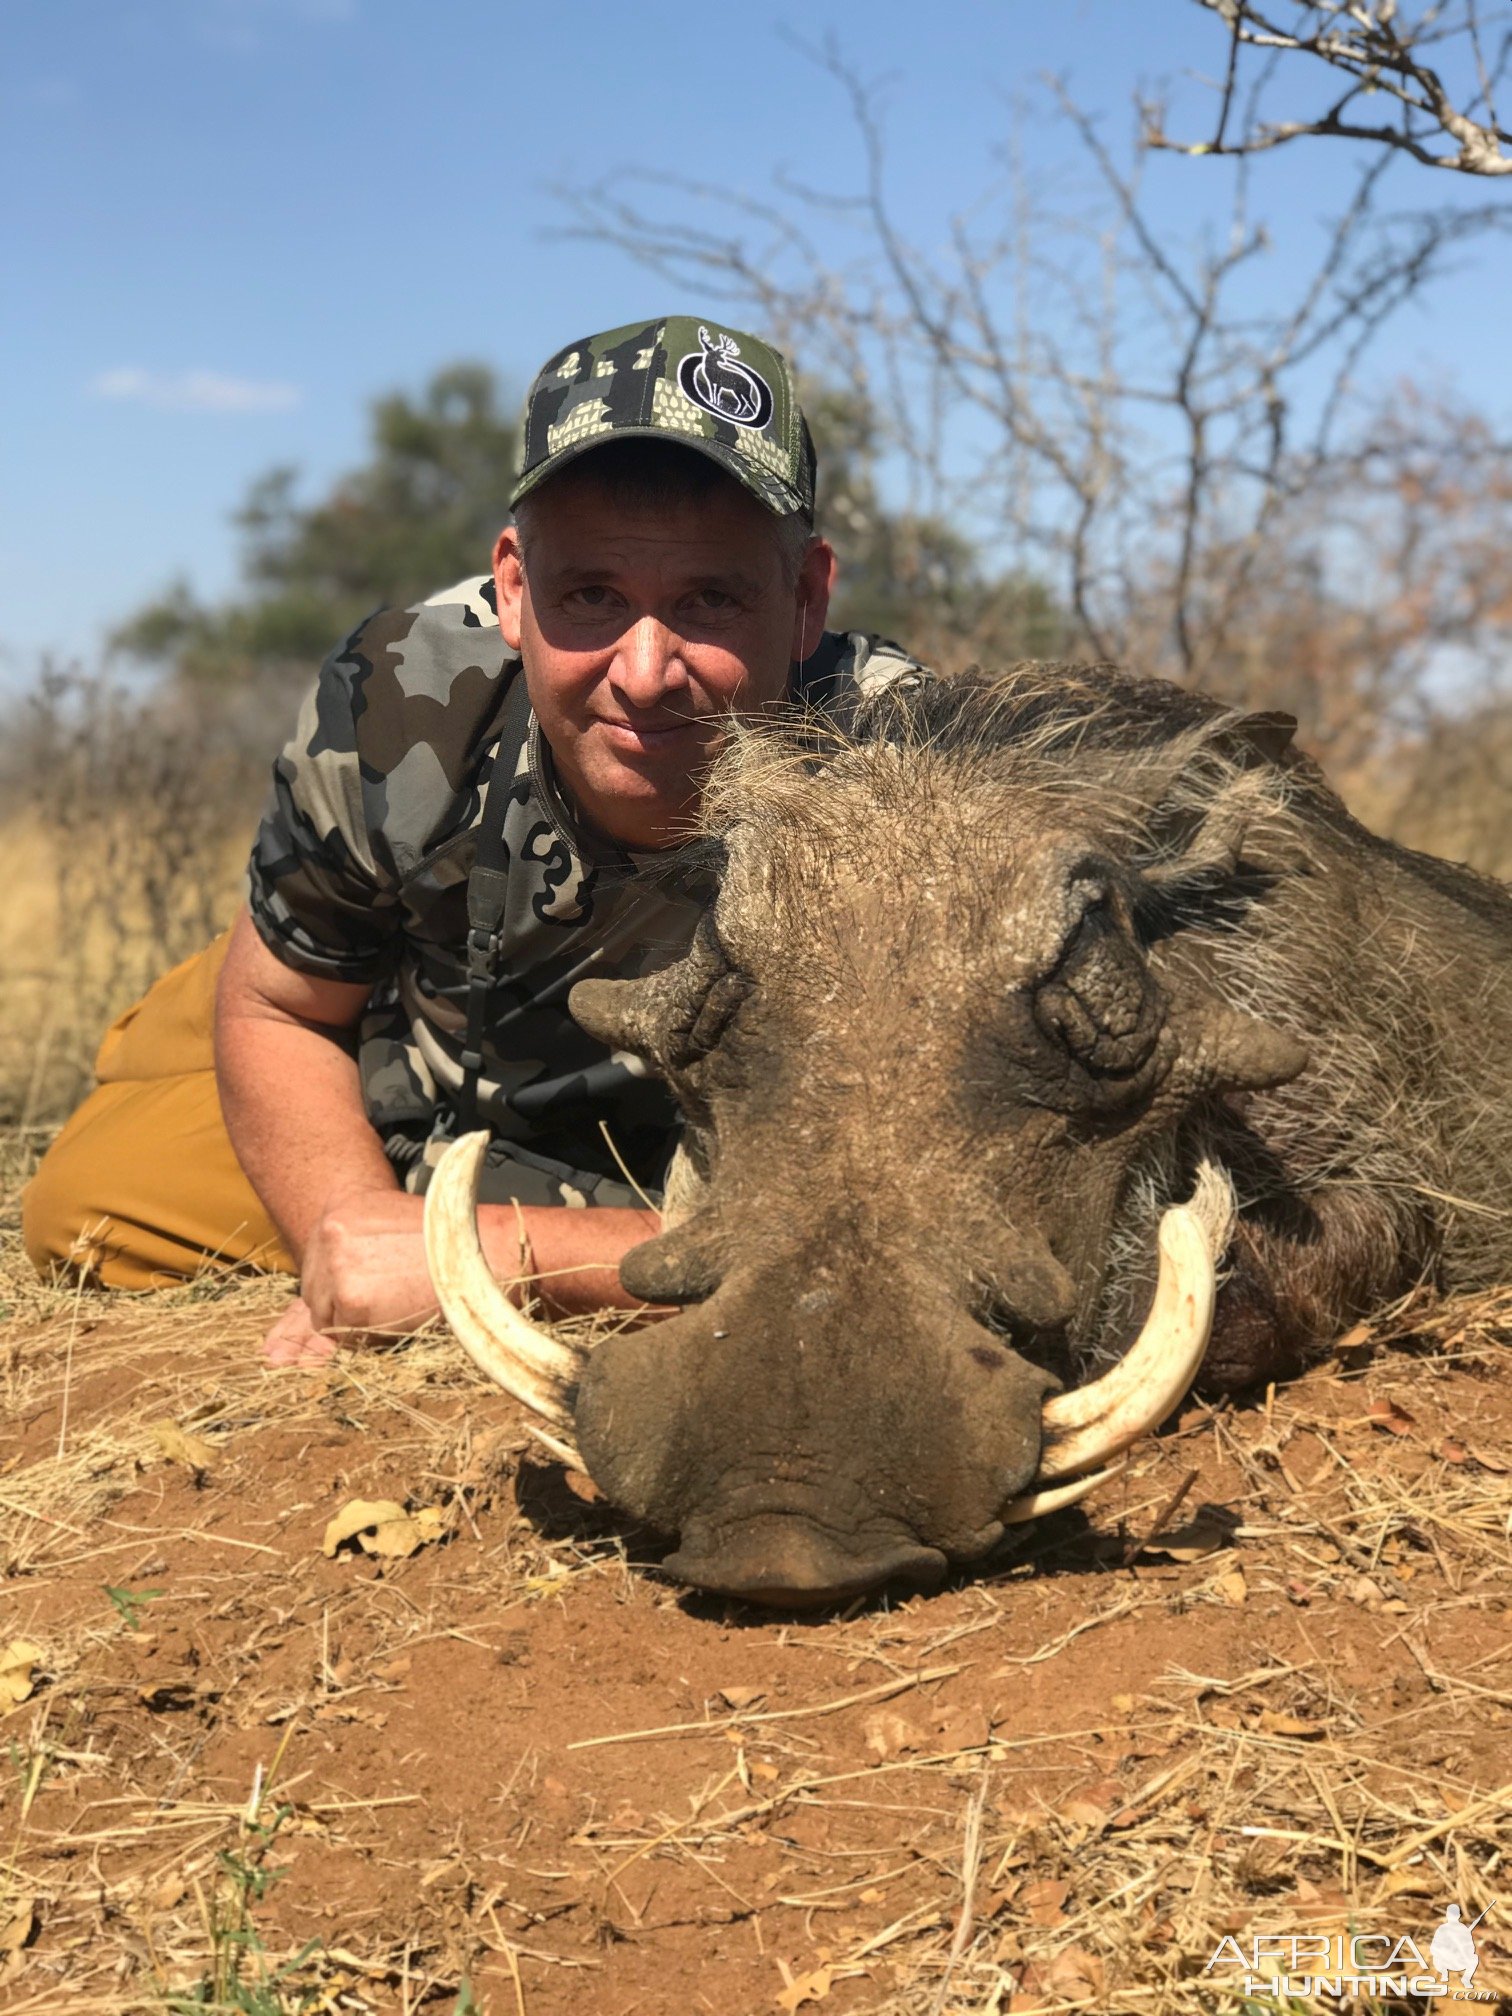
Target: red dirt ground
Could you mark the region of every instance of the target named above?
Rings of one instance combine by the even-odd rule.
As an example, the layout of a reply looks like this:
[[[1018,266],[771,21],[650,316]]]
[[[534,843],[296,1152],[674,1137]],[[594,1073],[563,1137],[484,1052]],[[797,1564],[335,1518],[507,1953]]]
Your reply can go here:
[[[0,1836],[11,1906],[0,1903],[0,2010],[158,2011],[208,1978],[237,1894],[221,1851],[280,1875],[246,1905],[245,1982],[318,1942],[259,2010],[487,2010],[497,2016],[687,2016],[685,2012],[1236,2008],[1233,1972],[1202,1972],[1219,1938],[1350,1926],[1428,1939],[1450,1897],[1484,1919],[1480,1981],[1506,1987],[1512,1939],[1512,1545],[1512,1393],[1505,1347],[1512,1299],[1474,1306],[1397,1352],[1365,1340],[1267,1404],[1213,1412],[1195,1404],[1088,1505],[1028,1531],[994,1568],[929,1597],[883,1598],[833,1617],[779,1618],[684,1595],[655,1578],[655,1549],[605,1516],[587,1483],[523,1456],[518,1417],[440,1338],[315,1374],[264,1372],[254,1355],[274,1288],[127,1312],[91,1302],[0,1326],[12,1413],[0,1457],[0,1512],[10,1547],[0,1639],[37,1647],[33,1692],[2,1718],[11,1753]],[[327,1522],[355,1497],[439,1507],[440,1536],[404,1559],[321,1549]],[[202,1468],[167,1457],[154,1421],[203,1437]]]

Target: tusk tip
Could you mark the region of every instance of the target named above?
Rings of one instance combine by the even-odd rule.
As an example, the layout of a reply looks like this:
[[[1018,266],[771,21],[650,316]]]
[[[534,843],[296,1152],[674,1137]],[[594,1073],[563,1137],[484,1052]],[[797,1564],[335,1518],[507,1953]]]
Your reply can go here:
[[[1127,1467],[1127,1462],[1122,1460],[1062,1485],[1030,1492],[1010,1501],[999,1516],[1004,1526],[1029,1522],[1074,1504],[1094,1490],[1122,1473]]]

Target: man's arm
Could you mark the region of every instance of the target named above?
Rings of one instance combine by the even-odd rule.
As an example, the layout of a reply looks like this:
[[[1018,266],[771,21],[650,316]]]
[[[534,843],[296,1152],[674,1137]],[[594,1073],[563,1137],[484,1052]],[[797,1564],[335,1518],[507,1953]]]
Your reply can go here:
[[[423,1200],[403,1192],[364,1109],[357,1064],[345,1040],[367,1006],[369,986],[296,972],[273,956],[245,913],[234,926],[217,998],[216,1049],[218,1084],[228,1132],[243,1168],[300,1265],[302,1297],[269,1338],[270,1355],[285,1362],[330,1355],[332,1333],[407,1332],[437,1313],[422,1242]],[[617,1269],[621,1255],[659,1229],[655,1212],[601,1208],[483,1206],[478,1215],[485,1253],[500,1279],[542,1276],[542,1292],[559,1313],[598,1307],[640,1307],[620,1287]]]
[[[344,1040],[364,1013],[371,987],[302,973],[280,962],[262,941],[245,912],[234,924],[217,994],[215,1039],[217,1079],[225,1121],[238,1159],[288,1246],[302,1265],[323,1214],[348,1197],[397,1189],[394,1172],[364,1111],[357,1062]]]

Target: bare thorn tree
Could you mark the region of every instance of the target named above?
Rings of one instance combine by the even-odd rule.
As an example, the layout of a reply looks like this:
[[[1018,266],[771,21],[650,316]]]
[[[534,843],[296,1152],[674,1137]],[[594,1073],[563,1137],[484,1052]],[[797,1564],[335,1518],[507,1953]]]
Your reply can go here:
[[[1249,696],[1264,684],[1250,651],[1258,609],[1284,606],[1281,562],[1308,573],[1336,543],[1311,501],[1333,490],[1325,477],[1358,412],[1361,359],[1394,314],[1436,279],[1471,235],[1507,223],[1504,207],[1456,205],[1437,215],[1382,214],[1378,196],[1390,154],[1356,162],[1333,222],[1318,236],[1304,219],[1311,264],[1279,260],[1268,223],[1254,213],[1247,160],[1229,163],[1228,217],[1205,238],[1177,240],[1145,185],[1151,155],[1136,143],[1125,160],[1061,84],[1050,84],[1052,112],[1074,135],[1089,176],[1044,169],[1041,137],[1024,116],[1011,124],[997,182],[927,248],[905,232],[890,195],[886,105],[831,45],[818,55],[848,102],[861,150],[857,186],[825,191],[786,181],[769,200],[737,195],[713,185],[621,174],[596,187],[564,192],[580,236],[624,250],[680,289],[744,315],[788,347],[818,384],[844,390],[875,416],[887,482],[903,506],[954,524],[999,566],[1045,581],[1069,613],[1079,648]],[[1335,717],[1385,718],[1363,690],[1309,724],[1322,747]],[[1392,673],[1360,660],[1353,676],[1385,685]],[[998,646],[960,637],[944,659]]]
[[[1196,156],[1256,154],[1305,137],[1327,137],[1376,143],[1430,166],[1484,178],[1512,174],[1512,135],[1500,122],[1496,103],[1512,53],[1512,25],[1489,32],[1482,22],[1480,0],[1440,0],[1408,12],[1389,0],[1292,0],[1289,23],[1278,9],[1248,0],[1194,0],[1225,23],[1230,39],[1213,135],[1206,141],[1181,142],[1167,135],[1163,105],[1152,101],[1143,106],[1146,145]],[[1275,120],[1240,112],[1246,63],[1266,72],[1290,55],[1311,57],[1331,84],[1325,100],[1311,116]]]

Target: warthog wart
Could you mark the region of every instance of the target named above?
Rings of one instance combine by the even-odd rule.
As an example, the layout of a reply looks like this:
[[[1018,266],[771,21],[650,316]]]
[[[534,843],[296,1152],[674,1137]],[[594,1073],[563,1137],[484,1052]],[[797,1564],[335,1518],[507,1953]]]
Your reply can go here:
[[[429,1245],[441,1303],[470,1351],[542,1417],[549,1446],[585,1466],[614,1505],[677,1538],[667,1569],[693,1585],[776,1603],[827,1601],[902,1574],[923,1582],[989,1551],[1009,1524],[1080,1496],[1110,1456],[1170,1411],[1198,1366],[1210,1387],[1237,1387],[1296,1368],[1351,1323],[1423,1279],[1456,1290],[1512,1276],[1512,894],[1470,871],[1391,845],[1362,829],[1290,739],[1291,723],[1106,669],[1035,665],[938,681],[876,702],[850,738],[810,725],[742,729],[706,793],[709,837],[725,856],[720,891],[684,960],[644,980],[580,982],[572,1011],[604,1043],[639,1055],[674,1088],[686,1119],[682,1179],[669,1194],[665,1231],[622,1262],[626,1287],[681,1312],[579,1354],[529,1326],[486,1273],[470,1226],[475,1140],[454,1146],[431,1191]]]

